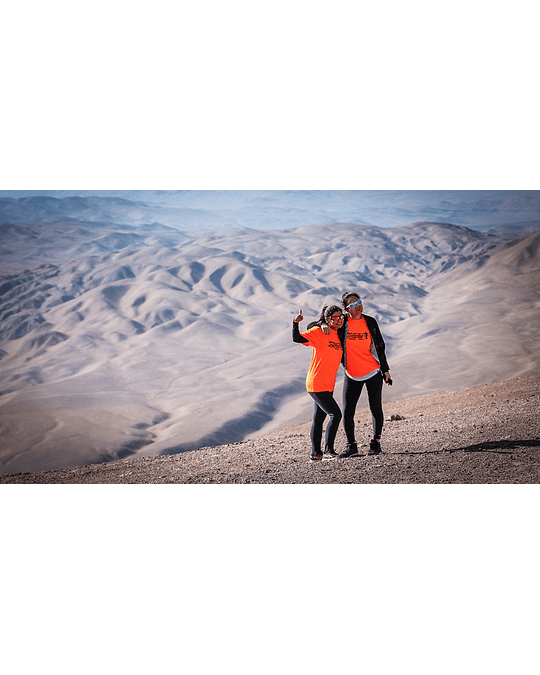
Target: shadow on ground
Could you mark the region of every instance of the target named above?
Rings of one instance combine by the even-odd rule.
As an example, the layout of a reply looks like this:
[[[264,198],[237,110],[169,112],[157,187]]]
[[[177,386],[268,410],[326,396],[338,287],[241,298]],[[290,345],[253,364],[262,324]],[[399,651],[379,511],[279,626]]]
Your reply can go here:
[[[417,455],[429,455],[450,453],[463,452],[488,452],[498,454],[506,454],[511,455],[513,451],[522,448],[536,448],[540,449],[540,439],[518,440],[514,441],[506,440],[484,442],[458,448],[444,448],[437,450],[416,451],[391,453],[391,454],[408,456]]]

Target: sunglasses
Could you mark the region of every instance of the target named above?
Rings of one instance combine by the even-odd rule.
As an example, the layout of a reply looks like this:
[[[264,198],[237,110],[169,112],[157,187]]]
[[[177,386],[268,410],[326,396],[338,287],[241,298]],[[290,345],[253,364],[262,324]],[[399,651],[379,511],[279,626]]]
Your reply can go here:
[[[326,319],[330,322],[335,322],[340,320],[344,318],[344,315],[342,314],[338,315],[337,315],[329,317]]]
[[[358,300],[350,304],[346,307],[347,310],[352,309],[359,307],[363,304],[361,298],[358,299]]]

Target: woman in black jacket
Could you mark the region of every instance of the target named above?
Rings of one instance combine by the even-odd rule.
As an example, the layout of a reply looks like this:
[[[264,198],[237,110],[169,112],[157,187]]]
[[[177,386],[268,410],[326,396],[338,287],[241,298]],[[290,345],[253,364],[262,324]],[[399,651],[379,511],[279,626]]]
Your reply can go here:
[[[345,371],[343,391],[343,424],[347,439],[347,449],[340,455],[341,459],[359,455],[355,435],[354,416],[360,395],[365,383],[373,422],[373,434],[368,455],[376,455],[381,453],[380,441],[384,420],[382,405],[382,390],[383,380],[391,386],[390,371],[385,352],[385,343],[376,320],[372,317],[363,314],[363,304],[357,292],[347,292],[342,295],[342,303],[346,317],[345,322],[338,332],[343,348],[343,364]]]

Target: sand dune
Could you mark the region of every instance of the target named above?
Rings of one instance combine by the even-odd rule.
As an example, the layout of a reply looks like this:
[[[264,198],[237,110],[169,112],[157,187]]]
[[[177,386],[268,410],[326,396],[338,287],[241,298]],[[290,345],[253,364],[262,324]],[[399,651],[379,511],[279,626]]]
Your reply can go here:
[[[344,289],[355,288],[363,294],[366,313],[376,316],[385,335],[395,386],[385,389],[386,400],[497,381],[538,372],[540,361],[538,351],[538,234],[511,240],[449,224],[417,223],[407,227],[385,228],[338,223],[273,231],[243,229],[184,233],[161,226],[124,226],[119,223],[77,223],[56,220],[38,225],[4,226],[3,275],[0,279],[0,397],[1,427],[0,464],[2,472],[55,469],[121,457],[175,453],[207,445],[235,442],[307,420],[311,413],[311,401],[303,389],[310,353],[290,341],[290,320],[299,307],[308,320],[315,319],[324,303],[337,301]],[[338,375],[338,398],[343,377]]]

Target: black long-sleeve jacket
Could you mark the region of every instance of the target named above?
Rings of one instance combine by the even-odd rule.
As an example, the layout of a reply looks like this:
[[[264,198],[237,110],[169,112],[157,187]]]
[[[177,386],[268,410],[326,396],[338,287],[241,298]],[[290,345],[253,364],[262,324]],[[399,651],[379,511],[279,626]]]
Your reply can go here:
[[[293,321],[292,330],[292,338],[294,342],[299,343],[306,343],[309,341],[300,334],[299,324]],[[312,323],[308,325],[308,329],[314,327],[318,323]]]

